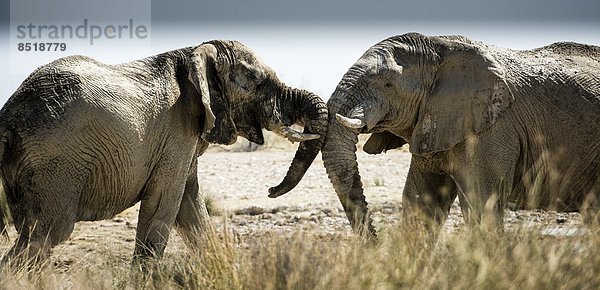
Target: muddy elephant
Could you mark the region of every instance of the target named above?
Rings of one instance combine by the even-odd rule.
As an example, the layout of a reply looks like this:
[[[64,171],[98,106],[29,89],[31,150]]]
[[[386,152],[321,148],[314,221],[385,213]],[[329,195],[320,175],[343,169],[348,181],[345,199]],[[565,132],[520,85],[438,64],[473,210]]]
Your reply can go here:
[[[411,155],[411,163],[402,195],[403,225],[422,225],[434,232],[447,217],[451,204],[457,197],[467,224],[501,231],[504,207],[509,201],[527,208],[548,208],[563,211],[584,211],[597,220],[600,194],[600,47],[575,43],[556,43],[536,49],[520,51],[496,47],[459,36],[433,37],[412,33],[386,39],[369,48],[342,78],[328,102],[329,126],[322,154],[326,170],[353,228],[369,237],[377,237],[368,212],[355,153],[358,133],[373,133],[363,147],[367,153],[376,154],[408,144]]]
[[[198,191],[197,160],[210,143],[232,144],[239,135],[259,144],[264,142],[262,128],[272,130],[293,141],[301,141],[288,174],[277,188],[287,191],[295,186],[320,150],[323,143],[328,122],[326,105],[319,97],[309,92],[289,87],[280,81],[274,72],[248,48],[236,41],[210,41],[197,46],[180,49],[124,64],[108,65],[83,56],[66,57],[40,67],[25,80],[0,111],[0,163],[2,181],[15,226],[20,235],[6,257],[44,258],[51,248],[69,237],[76,221],[95,221],[109,218],[141,201],[134,258],[160,256],[165,249],[170,230],[174,226],[187,242],[193,241],[209,220]],[[304,132],[299,132],[289,127],[295,123],[304,124]]]

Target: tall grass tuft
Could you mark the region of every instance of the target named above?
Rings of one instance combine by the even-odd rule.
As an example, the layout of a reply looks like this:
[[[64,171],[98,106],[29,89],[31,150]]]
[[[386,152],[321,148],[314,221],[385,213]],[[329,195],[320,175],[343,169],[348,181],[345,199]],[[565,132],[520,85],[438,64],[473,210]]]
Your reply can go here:
[[[225,213],[224,212],[223,208],[219,205],[219,203],[215,197],[211,194],[204,194],[203,198],[207,211],[210,216],[221,216]]]

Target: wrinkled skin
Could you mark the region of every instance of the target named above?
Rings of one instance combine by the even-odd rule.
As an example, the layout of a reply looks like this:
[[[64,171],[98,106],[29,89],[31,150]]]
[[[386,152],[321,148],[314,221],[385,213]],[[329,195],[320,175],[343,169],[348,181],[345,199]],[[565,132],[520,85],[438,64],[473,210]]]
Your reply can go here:
[[[600,184],[597,180],[600,173],[600,128],[600,47],[574,43],[558,43],[528,51],[518,51],[494,47],[458,36],[430,37],[413,33],[389,38],[371,47],[345,74],[328,102],[330,123],[322,154],[327,172],[354,229],[374,239],[376,234],[369,216],[355,155],[357,135],[361,133],[373,133],[363,148],[367,153],[376,154],[408,144],[413,157],[402,196],[403,210],[403,225],[424,227],[434,234],[447,217],[451,204],[457,196],[467,223],[495,231],[501,229],[504,207],[508,201],[530,208],[545,208],[567,211],[583,210],[591,220],[597,219]]]
[[[0,113],[0,152],[3,183],[11,213],[19,236],[5,259],[18,258],[38,260],[47,256],[51,248],[70,236],[75,222],[107,219],[141,201],[136,237],[135,258],[160,256],[163,252],[173,225],[187,242],[195,242],[208,221],[207,211],[198,190],[197,157],[203,153],[209,143],[232,144],[239,135],[259,144],[264,142],[262,128],[277,131],[293,141],[302,141],[297,153],[304,161],[295,159],[290,167],[294,173],[285,177],[279,188],[289,191],[297,184],[321,147],[327,127],[327,111],[323,100],[308,92],[291,88],[280,82],[274,72],[243,44],[233,41],[211,41],[195,47],[190,47],[119,65],[107,65],[83,56],[66,57],[39,68],[28,77],[9,100]],[[304,123],[306,132],[295,132],[287,127],[295,123]]]

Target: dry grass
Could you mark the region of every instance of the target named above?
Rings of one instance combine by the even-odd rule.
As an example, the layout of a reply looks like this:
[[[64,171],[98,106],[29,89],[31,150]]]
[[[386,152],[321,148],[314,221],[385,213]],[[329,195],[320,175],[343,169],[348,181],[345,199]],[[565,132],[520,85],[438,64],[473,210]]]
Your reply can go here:
[[[68,287],[76,289],[138,288],[155,289],[403,289],[598,289],[600,285],[600,240],[597,227],[592,230],[597,233],[583,236],[561,237],[542,236],[537,229],[521,230],[500,236],[489,235],[473,230],[444,235],[434,247],[419,242],[420,234],[415,232],[403,234],[396,228],[382,229],[381,243],[375,246],[366,246],[354,236],[325,237],[308,231],[289,236],[267,234],[251,240],[241,240],[227,230],[213,234],[201,249],[179,251],[151,264],[148,275],[143,275],[122,258],[107,253],[103,264],[87,264],[81,260],[77,269],[63,274],[53,264],[36,273],[22,269],[16,273],[11,273],[5,268],[0,270],[2,281],[0,289],[35,288],[54,289]]]
[[[0,289],[113,289],[369,289],[600,289],[600,226],[592,226],[588,234],[556,237],[540,234],[540,228],[511,229],[501,236],[482,233],[476,229],[443,234],[435,245],[424,244],[421,231],[402,232],[397,227],[380,228],[380,244],[368,246],[355,236],[339,235],[328,236],[318,232],[298,232],[290,236],[277,233],[263,233],[244,239],[226,228],[213,232],[200,248],[183,249],[170,253],[161,260],[151,262],[147,273],[143,274],[129,263],[130,255],[119,256],[109,249],[104,252],[101,263],[91,262],[82,257],[66,268],[62,265],[46,265],[40,269],[0,267]],[[213,203],[214,199],[209,197],[207,201],[213,214],[219,207]]]

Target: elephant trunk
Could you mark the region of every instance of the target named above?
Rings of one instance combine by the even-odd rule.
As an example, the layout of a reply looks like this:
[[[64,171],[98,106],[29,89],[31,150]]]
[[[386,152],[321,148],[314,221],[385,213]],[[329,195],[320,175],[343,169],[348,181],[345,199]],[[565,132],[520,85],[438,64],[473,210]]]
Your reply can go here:
[[[359,128],[352,129],[342,125],[335,114],[347,115],[358,105],[359,101],[354,95],[350,95],[338,87],[332,96],[328,103],[329,115],[329,126],[325,143],[322,149],[322,157],[327,173],[340,200],[352,227],[354,231],[371,241],[375,241],[377,236],[368,212],[368,206],[363,193],[363,188],[356,158],[356,146],[358,139]]]
[[[295,155],[286,175],[280,184],[269,189],[269,197],[274,198],[282,195],[293,189],[300,181],[316,157],[323,145],[328,125],[327,105],[317,96],[307,91],[287,87],[284,89],[280,98],[278,98],[275,107],[275,111],[278,112],[280,121],[286,126],[299,122],[304,124],[304,134],[309,135],[316,134],[315,139],[304,141],[300,143]],[[293,141],[288,135],[287,138]]]

